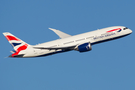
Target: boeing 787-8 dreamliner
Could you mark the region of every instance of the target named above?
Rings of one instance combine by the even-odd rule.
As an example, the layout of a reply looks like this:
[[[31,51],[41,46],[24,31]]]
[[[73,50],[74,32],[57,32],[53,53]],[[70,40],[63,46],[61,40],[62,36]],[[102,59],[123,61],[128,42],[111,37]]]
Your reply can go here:
[[[44,43],[36,45],[30,45],[8,32],[3,33],[5,37],[6,37],[9,42],[13,47],[15,51],[11,51],[12,55],[8,56],[11,57],[21,57],[19,58],[28,57],[37,57],[50,55],[54,54],[68,51],[73,50],[80,51],[78,52],[83,52],[90,51],[92,49],[92,45],[99,44],[97,43],[105,42],[111,40],[120,38],[128,35],[132,33],[132,29],[131,31],[129,28],[121,26],[115,26],[111,27],[100,29],[93,31],[77,35],[72,36],[63,32],[62,32],[59,30],[54,29],[50,28],[49,29],[55,32],[60,38],[60,39]]]

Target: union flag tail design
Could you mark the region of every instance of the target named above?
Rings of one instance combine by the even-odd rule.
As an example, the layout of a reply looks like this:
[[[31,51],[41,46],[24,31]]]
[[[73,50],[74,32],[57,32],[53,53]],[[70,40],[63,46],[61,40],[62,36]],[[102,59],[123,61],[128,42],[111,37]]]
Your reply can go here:
[[[16,37],[10,33],[8,32],[7,32],[3,33],[3,34],[12,46],[16,52],[12,54],[12,58],[13,57],[17,55],[19,55],[20,51],[26,50],[29,45],[30,47],[30,45],[20,39]]]

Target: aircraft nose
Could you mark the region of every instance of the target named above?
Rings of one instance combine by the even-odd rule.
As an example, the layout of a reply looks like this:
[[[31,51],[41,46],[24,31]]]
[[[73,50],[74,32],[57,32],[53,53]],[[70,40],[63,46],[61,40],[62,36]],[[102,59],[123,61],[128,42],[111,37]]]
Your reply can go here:
[[[131,35],[132,31],[132,30],[130,30],[129,32]]]

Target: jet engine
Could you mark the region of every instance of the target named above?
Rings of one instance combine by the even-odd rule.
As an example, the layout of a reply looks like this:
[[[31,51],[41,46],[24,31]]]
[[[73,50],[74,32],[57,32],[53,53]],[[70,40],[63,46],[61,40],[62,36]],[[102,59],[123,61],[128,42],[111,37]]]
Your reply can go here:
[[[92,50],[91,44],[89,43],[83,43],[85,44],[81,44],[77,46],[76,50],[80,52],[84,52]]]

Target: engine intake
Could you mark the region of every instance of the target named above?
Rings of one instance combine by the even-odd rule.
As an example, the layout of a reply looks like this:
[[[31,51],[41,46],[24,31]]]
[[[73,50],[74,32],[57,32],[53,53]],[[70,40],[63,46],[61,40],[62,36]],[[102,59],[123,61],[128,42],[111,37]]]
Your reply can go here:
[[[78,46],[77,46],[76,50],[80,52],[84,52],[92,50],[91,44],[89,43],[86,43],[82,44]]]

